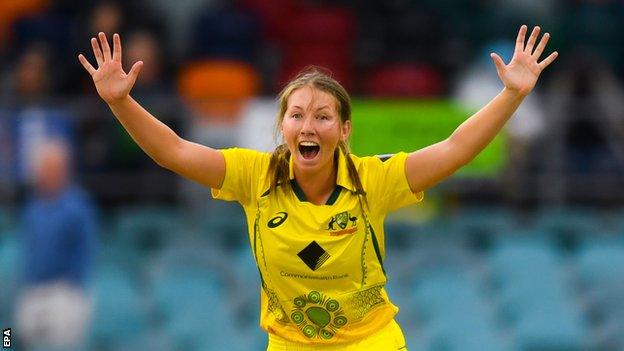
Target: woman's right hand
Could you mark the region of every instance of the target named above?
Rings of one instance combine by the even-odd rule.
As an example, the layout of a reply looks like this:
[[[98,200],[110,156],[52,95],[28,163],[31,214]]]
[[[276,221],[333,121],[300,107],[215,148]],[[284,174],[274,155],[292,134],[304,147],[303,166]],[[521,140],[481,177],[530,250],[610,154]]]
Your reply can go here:
[[[122,52],[120,38],[118,34],[113,34],[113,50],[112,55],[105,33],[99,32],[99,41],[95,38],[91,38],[91,43],[98,67],[96,70],[81,53],[78,57],[83,66],[91,76],[94,82],[97,91],[100,96],[107,104],[112,105],[128,97],[130,91],[135,83],[143,63],[142,61],[136,62],[132,67],[129,73],[125,73],[122,67]]]

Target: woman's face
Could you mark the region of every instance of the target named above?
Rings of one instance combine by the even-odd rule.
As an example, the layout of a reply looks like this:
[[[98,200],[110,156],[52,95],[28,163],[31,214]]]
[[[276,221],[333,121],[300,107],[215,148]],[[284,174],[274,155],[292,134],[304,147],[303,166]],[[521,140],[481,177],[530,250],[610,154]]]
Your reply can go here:
[[[294,91],[288,99],[287,108],[280,129],[291,153],[297,169],[304,171],[317,171],[332,163],[334,153],[340,141],[347,140],[351,130],[351,121],[341,122],[337,107],[338,101],[330,94],[310,86],[305,86]]]

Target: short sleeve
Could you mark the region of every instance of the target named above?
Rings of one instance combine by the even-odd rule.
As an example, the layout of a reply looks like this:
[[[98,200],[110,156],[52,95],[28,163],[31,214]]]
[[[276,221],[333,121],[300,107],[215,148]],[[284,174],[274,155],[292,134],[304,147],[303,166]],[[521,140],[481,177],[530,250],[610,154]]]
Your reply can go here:
[[[404,152],[400,152],[389,157],[385,156],[371,157],[368,162],[372,163],[369,167],[368,172],[367,183],[368,203],[380,213],[385,213],[422,201],[424,197],[424,192],[413,193],[410,188],[405,171],[405,164],[408,154]]]
[[[211,189],[213,198],[229,201],[236,201],[242,204],[243,206],[248,205],[255,201],[259,182],[266,177],[268,169],[268,163],[270,158],[270,154],[247,149],[232,148],[220,150],[224,156],[226,167],[224,179],[220,189]]]

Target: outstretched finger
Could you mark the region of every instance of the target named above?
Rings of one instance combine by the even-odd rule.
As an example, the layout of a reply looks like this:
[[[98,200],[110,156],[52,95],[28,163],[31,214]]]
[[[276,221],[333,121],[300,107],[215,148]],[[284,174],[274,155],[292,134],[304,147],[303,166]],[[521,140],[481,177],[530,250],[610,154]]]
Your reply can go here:
[[[104,60],[104,62],[109,61],[112,59],[111,54],[110,46],[109,46],[105,33],[101,32],[99,34],[100,46],[101,44]]]
[[[143,65],[143,61],[137,61],[132,67],[129,73],[128,74],[129,79],[131,80],[132,84],[134,84]]]
[[[91,38],[91,43],[94,54],[95,57],[98,65],[99,68],[103,65],[104,61],[101,49],[96,38]]]
[[[121,62],[122,52],[120,38],[119,34],[115,33],[113,36],[113,55],[112,57],[113,61]]]
[[[89,74],[93,76],[96,72],[96,70],[88,61],[82,54],[79,54],[78,58],[80,62],[87,71]]]
[[[495,53],[491,53],[490,56],[492,59],[495,65],[497,71],[499,75],[501,75],[505,68],[505,64],[501,57],[497,54]]]
[[[541,62],[537,65],[543,70],[544,69],[554,61],[558,55],[558,51],[557,53],[556,51],[552,53],[546,58]]]
[[[515,52],[520,52],[524,50],[524,48],[525,36],[527,31],[527,27],[526,25],[522,25],[518,33],[517,40],[516,38]]]
[[[540,27],[536,25],[532,31],[532,32],[528,40],[527,44],[525,48],[525,52],[531,55],[533,51],[534,46],[540,31]]]
[[[550,37],[550,33],[545,33],[541,39],[538,45],[532,55],[536,60],[540,57],[548,42]]]

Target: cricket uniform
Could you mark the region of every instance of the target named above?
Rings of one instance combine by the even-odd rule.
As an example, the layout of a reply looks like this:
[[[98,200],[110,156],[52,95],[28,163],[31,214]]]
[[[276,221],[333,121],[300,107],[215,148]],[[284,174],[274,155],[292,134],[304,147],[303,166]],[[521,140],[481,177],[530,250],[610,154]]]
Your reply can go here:
[[[338,347],[345,349],[374,337],[389,338],[389,350],[404,349],[405,344],[400,329],[393,320],[398,308],[390,302],[385,289],[386,277],[383,266],[384,248],[383,220],[388,212],[422,200],[423,193],[412,194],[405,173],[406,153],[399,153],[389,157],[357,157],[350,154],[366,193],[366,199],[356,194],[356,189],[349,176],[345,156],[338,151],[336,188],[324,205],[316,205],[306,201],[305,196],[294,178],[292,157],[290,163],[290,187],[278,186],[275,191],[269,191],[268,168],[271,154],[236,148],[222,150],[226,164],[226,173],[221,189],[213,189],[213,196],[219,199],[237,201],[243,206],[248,221],[249,239],[262,282],[260,326],[269,333],[269,350],[292,349],[320,349]]]

